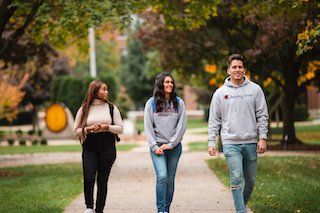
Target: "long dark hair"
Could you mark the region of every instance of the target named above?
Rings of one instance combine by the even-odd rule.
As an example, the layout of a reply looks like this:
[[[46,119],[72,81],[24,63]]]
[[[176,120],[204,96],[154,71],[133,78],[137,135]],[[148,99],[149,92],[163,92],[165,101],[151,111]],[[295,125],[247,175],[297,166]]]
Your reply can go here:
[[[176,98],[177,96],[177,95],[175,91],[175,85],[173,77],[168,73],[166,72],[162,73],[161,73],[156,76],[155,81],[154,87],[153,94],[155,100],[155,104],[156,112],[159,112],[164,111],[162,110],[166,108],[166,102],[164,92],[164,79],[168,76],[172,78],[173,82],[173,88],[171,93],[169,102],[172,102],[175,109],[179,108],[178,107],[178,103]]]
[[[93,80],[88,86],[88,87],[85,98],[84,99],[81,105],[82,109],[82,115],[80,119],[79,127],[83,128],[86,126],[86,122],[88,115],[90,107],[92,104],[94,99],[97,98],[99,90],[104,83],[99,80]]]

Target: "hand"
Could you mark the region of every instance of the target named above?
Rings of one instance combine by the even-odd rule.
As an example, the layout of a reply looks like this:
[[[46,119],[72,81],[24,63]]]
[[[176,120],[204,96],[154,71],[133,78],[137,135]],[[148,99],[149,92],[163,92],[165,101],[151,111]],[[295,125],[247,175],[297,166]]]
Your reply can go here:
[[[101,129],[101,128],[100,124],[95,124],[93,128],[93,132],[96,132]]]
[[[101,123],[99,124],[101,128],[99,129],[104,130],[108,131],[110,126],[110,125],[105,123]]]
[[[162,144],[160,147],[161,150],[163,151],[171,148],[169,146],[168,144]]]
[[[164,153],[162,149],[161,148],[157,148],[154,152],[155,154],[159,156],[159,155],[163,155]]]
[[[262,154],[267,151],[267,143],[266,139],[260,139],[257,146],[257,152],[260,154]]]
[[[214,147],[209,147],[208,150],[209,155],[211,156],[215,156],[217,152],[216,148]]]
[[[87,126],[86,129],[87,133],[94,133],[101,129],[101,128],[100,124],[94,124],[90,126]]]
[[[86,126],[85,129],[87,133],[92,133],[94,130],[94,126],[92,125],[90,126]]]

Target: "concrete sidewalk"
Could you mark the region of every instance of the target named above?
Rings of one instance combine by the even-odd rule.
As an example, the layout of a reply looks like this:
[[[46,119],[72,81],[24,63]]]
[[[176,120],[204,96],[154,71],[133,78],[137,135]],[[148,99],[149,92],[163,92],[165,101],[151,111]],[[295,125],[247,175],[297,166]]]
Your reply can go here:
[[[180,160],[177,173],[174,199],[172,205],[171,212],[176,213],[210,213],[214,212],[221,213],[230,213],[234,212],[232,196],[230,190],[222,184],[207,166],[205,161],[210,158],[206,151],[200,152],[189,152],[186,145],[191,142],[207,141],[207,134],[198,134],[204,132],[200,128],[195,135],[195,132],[187,131],[183,141],[183,153]],[[146,141],[138,141],[139,147],[129,152],[118,152],[116,161],[112,169],[109,181],[109,185],[108,194],[105,212],[110,213],[129,213],[133,212],[142,213],[156,213],[155,184],[155,174]],[[0,167],[17,166],[36,164],[53,164],[60,163],[77,162],[81,163],[81,154],[78,151],[69,153],[44,153],[9,155],[0,155]],[[82,193],[65,209],[64,213],[83,213],[85,210],[84,197]],[[320,152],[298,152],[270,151],[262,156],[313,155],[319,155]],[[58,141],[49,141],[49,145],[78,144],[77,140],[60,140]],[[224,157],[221,152],[218,157]]]
[[[131,152],[118,152],[117,160],[114,165],[110,176],[108,194],[105,212],[114,213],[127,213],[131,212],[148,213],[156,212],[155,183],[155,175],[148,148],[145,144]],[[175,194],[171,209],[172,213],[206,213],[219,212],[223,213],[234,212],[232,196],[230,190],[224,186],[210,170],[205,161],[210,156],[205,152],[189,152],[185,149],[180,160],[176,177]],[[83,213],[85,209],[84,198],[82,193],[72,204],[65,209],[64,213]]]

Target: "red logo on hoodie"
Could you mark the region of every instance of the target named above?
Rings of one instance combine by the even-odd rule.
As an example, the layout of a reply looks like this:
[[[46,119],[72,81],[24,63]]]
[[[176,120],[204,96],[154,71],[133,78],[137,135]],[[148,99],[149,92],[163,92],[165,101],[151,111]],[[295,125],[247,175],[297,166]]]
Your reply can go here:
[[[225,94],[224,99],[228,99],[228,95],[226,95]]]

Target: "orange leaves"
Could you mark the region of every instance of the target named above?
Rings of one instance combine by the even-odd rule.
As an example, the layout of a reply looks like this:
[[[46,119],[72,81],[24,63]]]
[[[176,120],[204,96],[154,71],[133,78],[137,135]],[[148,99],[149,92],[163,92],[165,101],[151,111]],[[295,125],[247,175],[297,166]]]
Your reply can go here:
[[[209,82],[210,87],[211,86],[215,86],[217,83],[215,79],[213,77]]]
[[[307,25],[303,31],[297,35],[297,43],[296,41],[297,47],[297,55],[301,55],[306,52],[312,49],[317,43],[320,36],[320,25],[319,21],[315,20],[308,20],[307,23]],[[320,6],[320,4],[318,4],[318,9]],[[318,18],[320,17],[319,15]]]
[[[272,82],[272,78],[268,77],[263,83],[263,87],[265,88],[269,86]]]
[[[210,78],[209,82],[207,83],[211,86],[214,86],[219,87],[223,84],[225,76],[226,73],[222,72],[223,71],[218,70],[218,66],[215,64],[205,64],[204,68],[205,72],[209,73],[214,75],[214,77]]]
[[[216,73],[217,69],[217,65],[213,64],[206,64],[205,67],[205,71],[209,73]]]
[[[22,86],[23,86],[28,79],[29,78],[28,74],[26,74],[19,85],[13,85],[4,80],[4,79],[0,78],[0,95],[1,93],[0,100],[0,119],[4,118],[11,122],[16,118],[18,111],[18,106],[19,104],[22,100],[25,94],[25,93],[21,91]]]
[[[309,80],[313,80],[311,79],[315,78],[316,72],[319,72],[320,70],[320,61],[312,61],[308,63],[308,65],[307,72],[303,75],[301,75],[298,79],[298,84],[299,86],[303,83]]]

